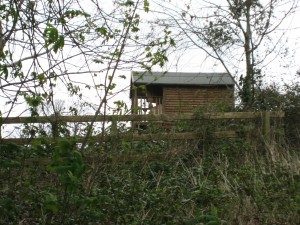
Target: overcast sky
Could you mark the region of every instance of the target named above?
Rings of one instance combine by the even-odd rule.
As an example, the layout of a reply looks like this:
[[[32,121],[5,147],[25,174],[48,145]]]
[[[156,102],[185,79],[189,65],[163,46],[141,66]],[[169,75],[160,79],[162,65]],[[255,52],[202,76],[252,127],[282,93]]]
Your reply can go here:
[[[282,49],[287,54],[282,54],[277,58],[269,62],[266,68],[266,73],[269,75],[267,80],[269,83],[274,82],[280,83],[287,82],[299,82],[299,78],[295,77],[296,72],[300,67],[299,35],[300,27],[300,11],[298,7],[296,12],[287,19],[281,26],[277,33],[279,37],[284,30],[285,34],[282,38]],[[163,71],[194,72],[225,72],[224,68],[220,64],[220,63],[208,57],[200,50],[196,50],[184,49],[186,50],[177,51],[169,55],[169,60],[163,68],[154,68],[155,71]],[[127,79],[118,79],[116,80],[118,91],[123,90],[117,95],[115,99],[121,99],[129,103],[129,90],[131,69],[129,68],[125,70],[119,70],[117,73],[117,77],[120,75],[125,75]],[[162,11],[155,2],[161,3],[166,5],[170,3],[182,7],[186,6],[184,2],[200,2],[202,1],[184,0],[150,0],[150,10],[157,11]],[[56,96],[58,100],[64,99],[67,103],[71,103],[72,101],[68,96],[64,87],[58,85]],[[85,99],[96,104],[95,99],[98,99],[97,94],[92,91],[87,89],[84,93]],[[159,18],[162,14],[142,13],[142,20],[145,21],[150,20],[154,17]],[[83,80],[83,75],[77,75],[77,81],[87,81],[90,79],[85,75]],[[80,63],[81,59],[79,58],[73,61],[75,65]],[[147,28],[146,24],[142,24],[142,29]],[[103,82],[103,78],[99,77],[98,82]],[[99,67],[95,67],[91,70],[99,70]],[[64,51],[70,51],[66,46]],[[16,110],[16,116],[20,111],[21,110]],[[218,0],[217,3],[222,2]]]

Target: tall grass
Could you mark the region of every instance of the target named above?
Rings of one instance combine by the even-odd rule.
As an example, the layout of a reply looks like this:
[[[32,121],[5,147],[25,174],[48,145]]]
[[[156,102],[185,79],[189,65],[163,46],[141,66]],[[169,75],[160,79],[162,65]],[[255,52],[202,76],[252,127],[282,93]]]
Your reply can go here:
[[[300,170],[299,151],[282,137],[283,133],[276,131],[278,127],[274,126],[271,140],[266,142],[263,135],[255,128],[257,124],[250,125],[248,120],[238,124],[219,121],[213,122],[179,124],[175,129],[199,131],[199,139],[194,141],[171,141],[129,142],[123,141],[105,145],[95,143],[90,145],[86,152],[80,152],[72,139],[63,139],[55,143],[38,142],[30,146],[0,145],[1,164],[0,169],[0,224],[194,224],[231,224],[243,225],[282,224],[297,225],[300,220]],[[232,128],[232,126],[248,134],[241,138],[228,139],[215,139],[210,134],[215,129]],[[36,163],[32,160],[40,156],[46,157],[46,161]],[[247,129],[243,130],[244,125]]]

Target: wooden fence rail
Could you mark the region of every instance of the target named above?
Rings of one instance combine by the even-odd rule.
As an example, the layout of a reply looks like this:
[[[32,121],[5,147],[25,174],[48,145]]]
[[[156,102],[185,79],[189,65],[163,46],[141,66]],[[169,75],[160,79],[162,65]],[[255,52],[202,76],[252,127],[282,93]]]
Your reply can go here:
[[[150,115],[100,115],[95,117],[94,115],[78,116],[60,116],[26,117],[14,117],[0,118],[0,126],[4,124],[30,123],[49,123],[57,121],[66,122],[88,122],[121,121],[167,121],[186,120],[207,119],[211,120],[226,119],[249,119],[262,118],[264,114],[268,113],[270,118],[280,118],[284,117],[284,112],[227,112],[221,113],[203,113],[202,115],[186,114],[174,114],[168,115],[164,114],[154,115],[148,114]]]
[[[81,122],[112,122],[112,128],[116,126],[116,122],[124,121],[127,122],[131,121],[134,122],[156,121],[167,122],[171,122],[181,120],[209,120],[232,119],[255,119],[259,118],[262,119],[263,123],[262,129],[267,141],[270,137],[270,118],[284,118],[284,112],[227,112],[225,113],[206,113],[199,115],[190,114],[168,115],[163,114],[159,115],[110,115],[102,116],[104,115],[96,116],[91,115],[83,116],[59,116],[37,117],[16,117],[0,118],[0,126],[7,124],[32,123],[51,123],[68,122],[72,123]],[[127,133],[114,135],[99,135],[91,137],[92,140],[98,142],[108,142],[115,138],[130,141],[164,140],[185,140],[202,138],[198,132],[183,132],[179,133],[167,132],[161,132],[163,133],[147,134]],[[4,143],[28,144],[35,140],[45,140],[54,141],[57,139],[49,137],[47,138],[1,138],[0,141]],[[238,137],[239,133],[235,131],[219,131],[211,133],[214,138],[228,137]],[[76,137],[77,142],[80,143],[84,140],[84,137]]]

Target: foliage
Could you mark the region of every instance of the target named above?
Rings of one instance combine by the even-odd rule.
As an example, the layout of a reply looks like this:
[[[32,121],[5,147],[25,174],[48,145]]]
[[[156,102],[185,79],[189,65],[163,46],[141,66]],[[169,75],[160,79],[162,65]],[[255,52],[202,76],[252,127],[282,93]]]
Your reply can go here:
[[[0,144],[0,175],[1,183],[0,207],[1,211],[0,224],[161,224],[250,224],[296,224],[299,220],[300,183],[298,158],[300,152],[293,152],[288,149],[272,149],[280,154],[275,161],[269,157],[268,149],[254,142],[250,143],[244,139],[216,139],[209,135],[204,139],[193,142],[177,141],[127,142],[103,144],[90,143],[83,153],[76,143],[76,139],[61,138],[54,142],[41,141],[27,146],[20,146],[13,144]],[[202,124],[207,131],[226,124]],[[176,129],[185,129],[186,124],[178,124]],[[154,153],[161,157],[153,158]],[[199,123],[193,125],[199,128]],[[161,131],[151,129],[155,132]]]
[[[285,111],[285,116],[284,120],[286,137],[290,144],[295,146],[299,145],[299,123],[300,99],[300,89],[299,84],[295,83],[290,85],[286,84],[281,88],[277,85],[274,84],[264,88],[257,90],[255,98],[256,100],[253,105],[254,109],[259,111],[263,110],[272,111]]]
[[[181,131],[198,131],[203,136],[197,141],[148,141],[128,142],[119,138],[120,133],[129,132],[125,124],[121,126],[114,121],[108,129],[105,123],[96,126],[95,119],[100,114],[106,115],[110,107],[117,116],[128,112],[126,104],[120,100],[109,102],[117,93],[118,70],[137,66],[148,71],[157,66],[163,67],[168,60],[168,49],[175,47],[175,37],[167,26],[159,30],[159,36],[154,32],[147,37],[143,36],[143,15],[151,10],[149,1],[114,1],[106,7],[102,7],[103,1],[27,1],[23,0],[17,1],[0,0],[0,80],[1,102],[5,102],[5,111],[0,112],[1,122],[11,115],[20,115],[26,105],[31,117],[21,129],[21,137],[40,138],[28,144],[20,145],[0,141],[0,224],[192,224],[296,224],[299,220],[300,181],[299,176],[299,152],[290,151],[290,146],[266,146],[261,144],[261,140],[250,142],[243,139],[214,139],[211,132],[220,128],[231,128],[227,121],[190,123],[178,123],[174,129]],[[215,53],[222,53],[225,48],[240,42],[233,36],[228,23],[215,19],[207,22],[203,33],[209,46],[215,48]],[[299,86],[295,86],[283,95],[271,89],[257,93],[257,105],[262,109],[261,101],[267,99],[266,109],[284,108],[289,112],[296,112],[299,108]],[[87,109],[92,109],[95,121],[74,126],[60,121],[60,116],[64,114],[72,115],[85,114]],[[222,18],[240,18],[247,15],[241,1],[227,1],[234,3],[229,12],[236,12]],[[69,109],[56,101],[61,88],[71,98],[80,99],[78,106],[70,102]],[[261,12],[253,24],[258,35],[263,35],[266,31],[265,12]],[[44,126],[32,124],[38,115],[50,116],[56,120]],[[109,143],[98,143],[92,138],[92,134],[103,135],[108,133],[114,136]],[[152,123],[145,132],[158,133],[163,130]],[[253,63],[250,78],[259,71]],[[256,0],[251,11],[262,9]],[[86,95],[94,100],[92,104],[85,99]],[[229,107],[222,105],[221,112],[227,111]],[[199,117],[205,111],[198,109]],[[279,102],[283,97],[285,104]],[[77,138],[81,135],[80,145]],[[271,153],[277,157],[270,158]],[[124,79],[123,74],[118,77]]]
[[[187,51],[198,49],[202,57],[208,56],[213,62],[212,67],[217,65],[229,74],[235,82],[239,96],[244,108],[252,109],[255,98],[255,93],[261,85],[262,82],[266,81],[265,77],[266,71],[270,66],[269,61],[279,60],[278,53],[282,53],[282,49],[287,49],[286,42],[282,42],[285,32],[286,27],[282,27],[282,34],[277,36],[282,23],[287,19],[289,15],[293,15],[294,11],[297,7],[298,0],[271,1],[247,0],[229,0],[223,1],[221,5],[217,1],[211,0],[206,1],[185,1],[181,4],[177,4],[173,2],[156,3],[161,7],[161,12],[167,19],[157,22],[160,26],[167,27],[172,27],[172,31],[176,34],[175,39],[176,44]]]
[[[114,102],[122,103],[115,97],[124,91],[119,85],[129,77],[122,75],[118,75],[119,71],[135,67],[149,71],[155,66],[163,66],[168,59],[167,51],[175,46],[168,29],[164,29],[161,35],[154,37],[144,38],[143,17],[149,10],[150,5],[148,0],[134,1],[111,1],[103,5],[101,1],[84,1],[69,0],[61,2],[40,0],[36,1],[15,1],[1,0],[0,37],[0,79],[1,113],[2,117],[18,116],[22,113],[38,116],[41,108],[46,107],[50,108],[49,112],[58,117],[60,112],[55,109],[57,100],[68,98],[68,102],[80,102],[81,105],[90,104],[93,115],[106,114],[113,106]],[[95,131],[94,120],[87,128],[85,134],[87,139]],[[102,123],[102,131],[105,132],[105,125]],[[64,112],[72,115],[72,110]],[[82,149],[86,146],[84,142]],[[54,136],[58,136],[57,131]]]

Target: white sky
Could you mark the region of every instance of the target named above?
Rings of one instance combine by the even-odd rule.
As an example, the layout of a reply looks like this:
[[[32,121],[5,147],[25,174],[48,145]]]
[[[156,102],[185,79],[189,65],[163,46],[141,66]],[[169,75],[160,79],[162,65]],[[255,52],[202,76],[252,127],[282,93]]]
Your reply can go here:
[[[274,40],[278,38],[284,31],[285,35],[281,38],[282,52],[287,52],[284,55],[280,55],[273,60],[272,58],[268,59],[269,63],[266,67],[266,71],[269,75],[268,79],[270,79],[269,82],[280,82],[278,81],[288,82],[295,81],[295,75],[296,71],[300,69],[300,56],[299,45],[300,37],[299,33],[300,29],[300,10],[298,7],[295,12],[286,19],[284,21],[280,26],[278,30],[273,33]],[[210,58],[205,58],[205,55],[199,50],[185,50],[184,52],[180,52],[176,53],[174,58],[170,58],[167,68],[172,71],[199,72],[225,72],[224,68],[219,63],[214,60]],[[168,1],[175,5],[185,5],[184,0],[180,1],[172,0]],[[281,10],[285,10],[287,6],[283,6]],[[214,1],[218,4],[223,1]],[[196,2],[191,0],[186,2]]]
[[[271,62],[268,65],[266,70],[269,75],[267,81],[270,83],[274,81],[278,83],[283,82],[299,82],[295,76],[296,71],[300,68],[300,59],[299,42],[300,38],[299,34],[300,24],[300,11],[298,7],[295,13],[291,16],[281,25],[281,29],[287,31],[285,35],[286,41],[285,47],[288,49],[287,54],[282,56]],[[166,64],[164,68],[155,68],[156,71],[166,71],[164,70],[183,72],[223,72],[225,71],[219,63],[206,57],[200,50],[182,50],[169,56],[169,60]],[[124,100],[130,106],[128,87],[130,83],[130,69],[117,72],[117,76],[122,75],[126,75],[126,80],[122,79],[116,79],[114,83],[117,83],[117,91],[125,89],[127,90],[120,93],[114,98]],[[56,88],[56,94],[55,98],[58,100],[64,99],[67,105],[73,105],[72,98],[68,97],[64,87],[63,86]],[[86,100],[96,104],[100,101],[96,93],[86,89],[83,93]],[[184,5],[184,0],[170,0],[166,1],[158,0],[158,2],[165,4],[171,3],[174,4]],[[87,81],[91,78],[78,74],[75,80],[82,81]],[[142,13],[142,20],[146,20],[151,19],[151,13]],[[156,5],[150,1],[150,9],[157,10]],[[103,76],[96,79],[98,83],[103,82]],[[73,64],[79,63],[81,59],[76,59]],[[92,70],[99,70],[99,67],[93,66]],[[13,115],[17,115],[20,111],[18,108]],[[279,34],[281,30],[279,28],[278,33]],[[221,1],[215,1],[219,3]],[[4,108],[8,107],[2,106]]]
[[[273,82],[280,83],[291,83],[300,82],[300,77],[295,76],[296,71],[300,69],[300,37],[299,33],[300,27],[300,11],[298,7],[295,13],[288,18],[281,26],[277,32],[278,36],[282,31],[285,31],[284,41],[285,43],[284,48],[287,48],[286,54],[279,57],[267,65],[266,71],[268,75],[266,80],[269,84]],[[199,50],[181,50],[170,55],[169,60],[163,68],[154,68],[155,71],[167,71],[165,70],[183,72],[226,72],[221,65],[217,62],[208,58]],[[126,80],[118,78],[113,82],[117,84],[116,92],[120,92],[112,100],[124,100],[130,109],[129,90],[131,69],[124,70],[117,71],[116,78],[120,75],[126,75]],[[55,99],[65,101],[65,107],[74,106],[75,100],[69,96],[63,85],[59,85],[55,92]],[[96,92],[86,89],[83,93],[85,100],[97,105],[100,102],[99,97]],[[74,80],[91,83],[91,76],[81,75],[75,75]],[[24,106],[20,106],[15,108],[13,112],[10,116],[17,116],[25,110]],[[175,4],[184,5],[184,0],[167,0],[169,1],[155,0],[165,4],[170,2]],[[147,20],[151,19],[151,13],[142,13],[142,20]],[[9,107],[4,105],[4,103],[0,98],[0,104],[2,113],[6,111]],[[93,114],[93,110],[78,109],[86,114]],[[99,76],[96,80],[97,84],[103,82],[103,76]],[[73,61],[74,65],[80,63],[82,59],[79,58]],[[100,70],[100,66],[93,66],[92,70]],[[156,10],[155,5],[150,3],[150,9]],[[114,104],[111,103],[108,105],[112,106]],[[145,27],[142,23],[142,28]],[[67,53],[67,48],[64,49]],[[71,55],[73,53],[69,50]],[[28,115],[28,113],[22,115]]]

